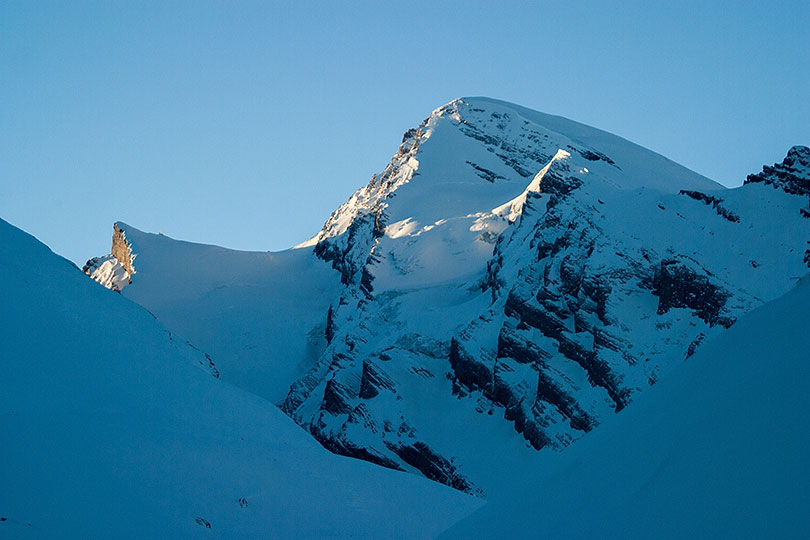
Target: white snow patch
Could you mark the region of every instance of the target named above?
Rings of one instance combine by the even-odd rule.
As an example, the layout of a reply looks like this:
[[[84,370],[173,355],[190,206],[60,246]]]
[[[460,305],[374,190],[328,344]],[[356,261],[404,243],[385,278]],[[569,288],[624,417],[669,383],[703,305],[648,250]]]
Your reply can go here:
[[[96,257],[89,260],[83,269],[86,274],[106,288],[121,292],[124,287],[131,283],[130,273],[126,271],[120,261],[110,254],[100,257]]]

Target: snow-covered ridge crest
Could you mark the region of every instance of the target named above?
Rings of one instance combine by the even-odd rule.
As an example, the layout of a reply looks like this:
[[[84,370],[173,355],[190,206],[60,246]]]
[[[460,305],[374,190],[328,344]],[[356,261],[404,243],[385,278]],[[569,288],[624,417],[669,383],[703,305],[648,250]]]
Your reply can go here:
[[[131,283],[131,276],[135,274],[134,261],[136,255],[132,250],[132,245],[127,240],[122,224],[116,222],[114,226],[111,253],[101,257],[94,257],[87,261],[82,269],[84,273],[105,287],[120,292]]]
[[[542,193],[541,189],[542,179],[555,163],[570,158],[571,154],[565,150],[559,149],[548,165],[539,171],[523,193],[514,199],[494,209],[492,213],[500,217],[504,217],[511,223],[515,221],[522,213],[526,200],[530,193]],[[589,172],[585,167],[582,172]]]
[[[373,176],[367,185],[359,189],[327,219],[320,232],[295,248],[311,247],[322,241],[345,234],[353,221],[365,215],[381,215],[394,204],[392,200],[403,187],[413,181],[425,158],[430,162],[430,175],[415,188],[407,189],[407,205],[397,200],[394,222],[406,218],[403,212],[419,212],[420,207],[435,205],[435,187],[453,184],[459,204],[450,201],[444,210],[452,212],[458,206],[455,217],[488,211],[521,195],[526,180],[542,168],[562,150],[584,162],[607,183],[622,189],[651,188],[673,193],[680,189],[718,189],[722,186],[646,149],[609,133],[560,117],[537,112],[509,103],[487,98],[460,98],[434,110],[420,125],[405,132],[400,148],[383,171]],[[434,214],[430,220],[418,220],[423,226],[451,216]]]
[[[432,135],[437,119],[452,104],[436,109],[419,127],[410,129],[404,133],[400,147],[386,168],[380,173],[373,175],[368,184],[354,193],[348,201],[335,210],[327,220],[320,232],[308,240],[294,247],[299,248],[312,247],[322,240],[343,234],[358,215],[378,213],[385,207],[385,200],[390,193],[411,180],[419,166],[419,162],[416,158],[419,146]]]

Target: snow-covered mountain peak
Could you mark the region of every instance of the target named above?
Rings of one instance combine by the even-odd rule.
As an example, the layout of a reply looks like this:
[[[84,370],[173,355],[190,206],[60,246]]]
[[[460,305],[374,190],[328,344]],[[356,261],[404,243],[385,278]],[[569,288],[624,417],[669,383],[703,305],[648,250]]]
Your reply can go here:
[[[420,474],[472,493],[493,493],[537,450],[562,450],[620,410],[741,315],[787,291],[810,264],[806,241],[810,215],[807,198],[766,184],[802,185],[806,150],[794,147],[785,161],[738,189],[726,189],[632,142],[575,122],[488,98],[462,98],[437,109],[418,127],[407,131],[390,163],[330,216],[320,233],[298,248],[278,253],[248,253],[186,243],[123,226],[138,255],[138,274],[123,294],[151,311],[175,331],[214,355],[224,379],[273,401],[331,451]]]
[[[297,247],[307,247],[345,233],[355,219],[363,215],[376,214],[391,223],[410,218],[426,226],[451,217],[471,215],[497,207],[519,196],[531,179],[553,159],[560,149],[575,155],[576,165],[590,170],[614,187],[625,189],[645,187],[667,192],[676,192],[680,189],[717,189],[721,186],[661,156],[614,135],[561,117],[541,113],[505,102],[486,98],[460,98],[434,110],[419,126],[405,132],[401,146],[387,167],[335,211],[318,234]]]
[[[331,214],[320,232],[297,248],[314,247],[317,255],[339,271],[344,284],[363,284],[367,294],[375,278],[375,290],[387,289],[390,282],[381,268],[373,275],[361,272],[371,257],[386,257],[397,251],[392,260],[398,287],[404,286],[400,277],[407,274],[407,284],[421,286],[457,278],[462,273],[478,272],[486,265],[494,242],[522,210],[527,193],[582,186],[585,176],[595,190],[631,190],[645,188],[666,193],[676,193],[681,189],[717,190],[721,186],[650,151],[608,133],[560,117],[544,114],[505,102],[484,98],[459,98],[435,110],[418,127],[406,131],[401,146],[386,168]],[[550,168],[560,167],[560,172],[547,179],[545,190],[536,185]],[[413,236],[419,236],[419,247],[411,249]],[[464,265],[454,259],[463,251]]]
[[[409,148],[418,167],[408,171],[409,178],[384,196],[372,213],[358,212],[344,235],[322,237],[313,251],[340,272],[345,289],[327,314],[328,345],[315,366],[292,386],[282,408],[331,450],[396,468],[417,471],[465,491],[492,493],[507,472],[498,467],[532,448],[561,450],[598,425],[698,349],[704,340],[730,327],[739,315],[791,288],[791,277],[807,272],[808,257],[802,257],[808,223],[800,208],[808,204],[801,197],[756,185],[731,190],[695,180],[695,174],[626,141],[559,118],[549,123],[576,136],[576,140],[525,118],[533,113],[499,103],[458,100],[433,114],[430,137]],[[521,434],[525,444],[507,436],[495,443],[487,433],[507,426]],[[647,184],[637,171],[663,170]],[[540,138],[537,147],[525,142],[527,129]],[[785,216],[778,231],[771,226],[771,215]],[[613,150],[608,154],[595,145],[602,140]]]

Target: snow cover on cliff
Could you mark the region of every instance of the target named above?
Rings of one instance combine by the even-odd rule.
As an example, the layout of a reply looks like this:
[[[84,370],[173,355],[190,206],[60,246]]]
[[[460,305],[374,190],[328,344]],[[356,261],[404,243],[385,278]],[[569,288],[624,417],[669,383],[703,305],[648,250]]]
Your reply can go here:
[[[0,220],[0,402],[0,538],[115,538],[119,539],[170,538],[430,538],[480,505],[479,500],[419,477],[384,469],[327,452],[272,404],[212,377],[210,358],[161,326],[146,310],[88,280],[77,268],[28,235]]]

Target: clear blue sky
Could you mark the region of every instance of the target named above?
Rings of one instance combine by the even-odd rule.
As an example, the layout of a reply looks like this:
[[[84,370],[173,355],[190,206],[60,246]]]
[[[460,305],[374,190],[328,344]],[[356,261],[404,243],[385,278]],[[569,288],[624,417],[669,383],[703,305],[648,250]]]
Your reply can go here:
[[[314,235],[334,208],[388,163],[406,129],[416,125],[436,107],[459,96],[487,95],[567,117],[619,134],[725,184],[735,186],[764,163],[780,161],[791,144],[810,144],[810,3],[806,1],[754,2],[301,2],[57,2],[4,0],[0,5],[0,216],[39,237],[56,251],[77,262],[109,252],[112,223],[119,219],[139,228],[185,239],[243,249],[278,250]]]

